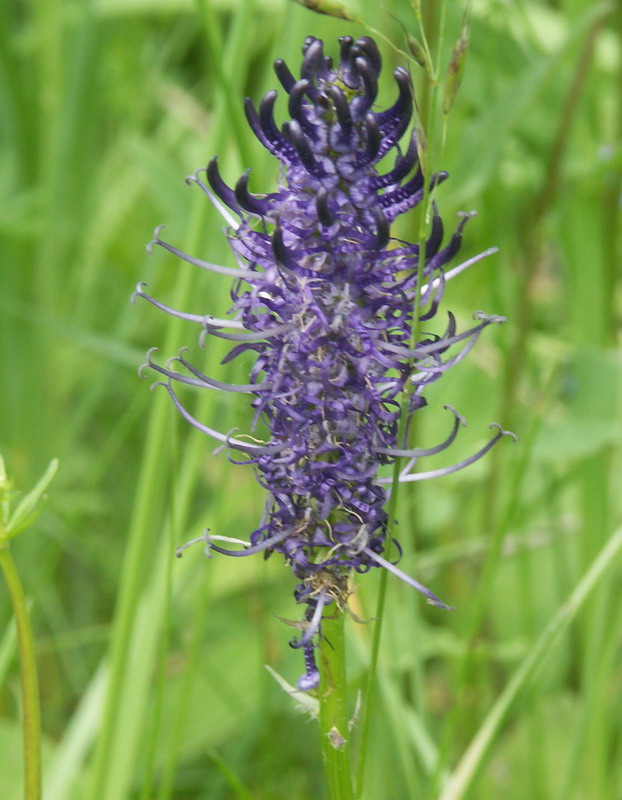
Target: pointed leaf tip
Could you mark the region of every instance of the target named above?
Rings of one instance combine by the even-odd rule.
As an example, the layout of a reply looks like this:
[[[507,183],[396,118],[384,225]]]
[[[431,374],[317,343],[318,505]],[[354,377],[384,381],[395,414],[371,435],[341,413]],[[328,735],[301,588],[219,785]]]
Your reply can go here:
[[[18,534],[32,523],[39,513],[41,501],[45,498],[45,492],[55,476],[58,469],[59,463],[58,459],[53,459],[48,466],[44,474],[32,490],[23,497],[11,515],[5,529],[5,538],[10,539]]]
[[[330,16],[348,21],[357,21],[356,17],[348,11],[344,5],[336,0],[293,0],[298,4],[310,10],[320,14]]]

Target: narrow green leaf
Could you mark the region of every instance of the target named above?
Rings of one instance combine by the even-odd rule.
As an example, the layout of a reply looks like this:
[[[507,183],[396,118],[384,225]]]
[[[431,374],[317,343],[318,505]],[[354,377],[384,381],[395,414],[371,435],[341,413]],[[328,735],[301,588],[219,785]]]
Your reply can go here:
[[[210,750],[207,755],[213,762],[221,774],[237,800],[254,800],[254,797],[226,761],[214,751]]]
[[[297,708],[308,713],[313,718],[317,718],[319,714],[319,701],[317,697],[313,697],[310,693],[301,691],[290,684],[278,673],[268,665],[264,665],[266,669],[284,691],[294,699],[297,704]]]
[[[469,791],[480,768],[484,762],[492,744],[513,703],[552,651],[605,572],[622,548],[622,528],[619,528],[601,550],[582,579],[559,609],[537,640],[492,708],[455,769],[438,800],[461,800]]]
[[[81,696],[80,701],[73,713],[61,739],[58,743],[46,771],[45,786],[45,800],[65,800],[76,795],[72,793],[81,776],[85,773],[87,757],[94,742],[101,717],[101,711],[105,695],[107,667],[102,664],[92,678]]]
[[[37,484],[20,502],[13,513],[10,517],[5,530],[5,538],[9,539],[15,536],[31,524],[38,514],[41,509],[37,507],[43,498],[44,494],[57,472],[59,463],[57,459],[53,459],[50,463],[44,474]]]

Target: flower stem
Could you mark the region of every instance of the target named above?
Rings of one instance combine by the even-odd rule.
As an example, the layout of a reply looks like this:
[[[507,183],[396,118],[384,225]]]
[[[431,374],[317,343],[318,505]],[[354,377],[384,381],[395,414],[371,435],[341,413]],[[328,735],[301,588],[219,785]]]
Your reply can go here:
[[[342,612],[337,609],[334,617],[324,617],[322,621],[322,636],[319,650],[320,672],[320,688],[319,693],[321,746],[329,800],[353,800],[353,794],[349,739],[344,639],[344,621]]]
[[[41,728],[37,668],[34,647],[34,641],[24,592],[18,573],[11,555],[8,542],[0,543],[0,564],[6,580],[15,616],[20,656],[23,711],[24,763],[24,800],[38,800],[41,796]]]

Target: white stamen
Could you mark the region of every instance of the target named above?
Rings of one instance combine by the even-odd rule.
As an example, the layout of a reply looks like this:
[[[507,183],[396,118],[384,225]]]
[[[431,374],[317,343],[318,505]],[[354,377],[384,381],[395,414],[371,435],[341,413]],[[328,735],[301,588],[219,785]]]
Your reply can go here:
[[[223,218],[228,225],[236,230],[240,227],[240,222],[232,216],[229,210],[198,177],[200,172],[204,172],[207,171],[203,168],[186,177],[186,182],[194,182],[199,186],[209,199],[210,201]]]
[[[460,274],[471,266],[489,256],[498,252],[499,248],[495,247],[492,247],[458,265],[444,274],[443,280],[446,282]],[[431,288],[436,289],[440,282],[440,278],[436,278],[429,284],[422,285],[421,293],[425,293]]]

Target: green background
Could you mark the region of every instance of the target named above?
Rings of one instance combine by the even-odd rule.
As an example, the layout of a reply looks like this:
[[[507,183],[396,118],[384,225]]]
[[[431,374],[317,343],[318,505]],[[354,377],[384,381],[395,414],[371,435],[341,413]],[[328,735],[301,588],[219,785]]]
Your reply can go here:
[[[0,5],[0,448],[17,488],[29,488],[54,456],[62,462],[43,515],[12,547],[28,595],[37,639],[45,740],[44,800],[286,800],[324,797],[316,726],[263,668],[267,663],[293,685],[303,666],[287,644],[292,632],[276,616],[298,620],[291,574],[279,560],[204,558],[198,545],[176,561],[174,547],[210,530],[243,539],[258,525],[263,501],[250,470],[235,466],[177,417],[166,395],[135,375],[147,349],[158,344],[165,359],[186,344],[197,354],[195,326],[172,322],[144,302],[128,302],[138,280],[161,300],[194,313],[224,315],[229,305],[228,278],[198,272],[162,252],[144,254],[154,226],[166,222],[166,239],[206,260],[234,266],[218,215],[198,189],[183,180],[215,155],[229,184],[251,165],[250,191],[271,191],[279,171],[244,124],[242,101],[277,87],[271,61],[282,56],[297,74],[303,38],[318,35],[336,56],[338,35],[369,35],[367,26],[321,16],[284,0],[33,2]],[[577,611],[567,601],[620,523],[620,209],[622,60],[620,7],[581,0],[473,0],[465,76],[445,127],[439,111],[431,140],[432,166],[452,176],[434,195],[450,232],[460,210],[478,210],[464,232],[463,258],[495,245],[500,251],[448,285],[445,302],[464,327],[476,308],[508,317],[507,325],[487,330],[469,357],[433,387],[417,422],[416,440],[429,447],[442,438],[450,425],[447,402],[470,421],[453,449],[425,466],[434,469],[465,457],[486,442],[488,422],[501,422],[517,434],[468,471],[404,489],[400,496],[397,535],[405,549],[401,565],[457,609],[452,614],[430,607],[410,588],[390,579],[366,771],[365,800],[476,798],[480,800],[618,800],[622,795],[622,566],[618,555]],[[0,783],[6,800],[21,796],[19,670],[8,598],[0,589]],[[346,6],[404,51],[407,32],[418,36],[413,2],[346,2]],[[188,400],[195,414],[224,431],[249,425],[246,399],[209,393]],[[464,4],[423,2],[432,49],[442,33],[442,78],[462,24]],[[352,710],[365,678],[373,625],[347,621]],[[217,367],[227,348],[213,343],[199,358],[219,379],[243,381],[249,361]],[[351,608],[367,623],[374,614],[378,574],[359,577]],[[385,65],[380,87],[381,106],[394,102],[392,67],[407,61],[379,38]],[[431,82],[411,63],[418,98],[427,98]],[[415,214],[395,228],[403,239],[417,238]],[[287,114],[281,90],[276,118]]]

